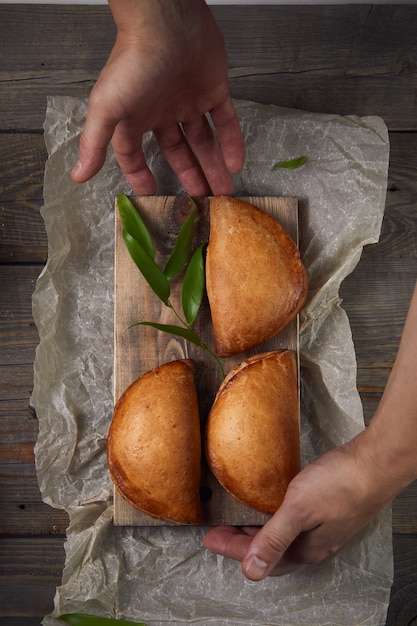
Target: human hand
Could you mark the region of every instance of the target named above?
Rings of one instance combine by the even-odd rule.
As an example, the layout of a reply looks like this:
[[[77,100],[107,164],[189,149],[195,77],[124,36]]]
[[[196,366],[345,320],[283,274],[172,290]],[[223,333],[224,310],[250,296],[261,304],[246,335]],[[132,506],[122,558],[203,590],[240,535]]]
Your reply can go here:
[[[250,527],[239,528],[223,527],[213,528],[205,537],[205,547],[222,555],[241,561],[244,574],[251,580],[260,580],[269,575],[282,575],[311,564],[320,562],[336,553],[347,541],[357,533],[387,504],[417,477],[417,431],[416,426],[417,408],[416,381],[417,361],[417,288],[416,284],[395,362],[376,412],[367,428],[347,443],[330,451],[301,471],[290,483],[283,503],[275,514],[261,529]]]
[[[242,562],[243,573],[251,580],[259,580],[271,575],[282,575],[302,568],[309,564],[318,563],[335,554],[345,542],[362,529],[395,494],[381,488],[380,471],[367,453],[368,447],[365,430],[349,443],[330,451],[300,472],[290,484],[284,502],[275,514],[262,528],[252,527],[215,527],[208,532],[204,541],[206,547],[217,553]]]
[[[223,38],[211,13],[203,0],[165,0],[158,2],[151,0],[111,0],[110,4],[118,29],[115,46],[90,95],[86,122],[80,141],[79,160],[72,173],[73,180],[80,183],[88,180],[100,170],[104,162],[108,145],[111,140],[115,156],[131,187],[140,195],[156,193],[156,184],[141,147],[144,132],[152,130],[161,150],[187,192],[193,195],[230,194],[233,189],[231,174],[240,171],[244,163],[244,148],[239,122],[229,93],[227,73],[227,61]],[[209,115],[218,134],[218,143],[207,120]]]

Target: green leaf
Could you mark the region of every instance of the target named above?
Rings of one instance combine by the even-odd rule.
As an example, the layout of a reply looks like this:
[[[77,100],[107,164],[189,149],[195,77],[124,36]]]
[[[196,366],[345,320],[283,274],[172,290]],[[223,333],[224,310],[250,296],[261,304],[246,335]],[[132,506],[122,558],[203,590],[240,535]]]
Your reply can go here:
[[[205,345],[198,335],[190,328],[181,327],[176,325],[163,324],[151,322],[137,322],[139,323],[132,324],[129,328],[140,325],[152,327],[160,331],[177,336],[185,339],[189,341],[195,345],[201,348],[206,349]]]
[[[149,257],[153,259],[155,258],[155,251],[151,236],[144,222],[133,204],[123,192],[118,193],[117,203],[119,211],[124,229],[138,242]]]
[[[185,318],[190,325],[195,321],[200,307],[204,292],[205,282],[203,251],[205,243],[196,249],[188,265],[184,278],[182,289],[182,306]]]
[[[291,160],[279,162],[273,166],[271,171],[275,171],[279,168],[291,169],[295,169],[300,167],[305,164],[307,160],[307,156],[302,156]]]
[[[59,620],[67,622],[71,626],[135,626],[145,626],[145,624],[122,619],[121,620],[117,619],[101,617],[87,614],[72,613],[74,614],[66,614],[59,616]]]
[[[169,280],[176,275],[181,270],[188,258],[190,252],[196,214],[194,209],[182,226],[178,234],[173,251],[169,258],[163,271]]]
[[[130,255],[134,262],[141,272],[143,276],[155,293],[166,306],[170,306],[169,300],[170,292],[170,285],[167,278],[159,267],[152,258],[148,256],[141,245],[123,228],[123,238]]]

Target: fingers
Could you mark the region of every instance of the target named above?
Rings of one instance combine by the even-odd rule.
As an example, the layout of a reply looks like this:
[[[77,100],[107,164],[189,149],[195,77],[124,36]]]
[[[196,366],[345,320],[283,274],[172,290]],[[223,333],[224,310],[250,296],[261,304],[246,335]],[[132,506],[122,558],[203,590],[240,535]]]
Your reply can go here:
[[[176,174],[185,190],[190,194],[196,196],[210,194],[210,187],[197,158],[185,138],[184,134],[179,125],[175,125],[159,128],[154,130],[154,134],[160,148],[166,159]]]
[[[197,117],[182,124],[173,124],[155,129],[154,134],[162,152],[186,191],[192,195],[201,196],[211,194],[231,195],[233,191],[233,181],[230,173],[240,171],[244,164],[245,152],[239,122],[231,98],[215,108],[210,112],[217,130],[220,144],[216,139],[206,116]],[[116,123],[99,115],[100,107],[95,105],[94,99],[90,99],[88,115],[80,141],[78,161],[71,174],[73,180],[78,183],[86,182],[100,170],[105,161],[108,145],[112,141],[115,157],[133,190],[141,195],[150,195],[156,193],[156,185],[153,175],[148,166],[142,147],[142,132],[133,124],[126,120]]]
[[[113,136],[112,143],[115,157],[125,176],[134,191],[141,195],[152,195],[156,193],[156,183],[147,163],[142,147],[142,133],[138,132],[136,128],[125,122],[120,122],[117,126]]]
[[[280,518],[277,512],[274,517],[265,524],[253,538],[242,561],[242,571],[247,578],[254,581],[258,581],[270,575],[282,575],[301,568],[304,564],[295,562],[286,557],[286,552],[299,534],[299,529],[290,519]]]
[[[210,114],[218,134],[225,164],[228,170],[233,173],[239,173],[244,166],[245,156],[245,150],[241,128],[234,105],[229,96],[225,101],[210,111]]]
[[[161,149],[170,165],[177,175],[185,189],[193,195],[218,194],[230,195],[233,190],[233,182],[229,171],[225,163],[222,153],[206,116],[201,116],[178,125],[160,128],[155,130],[155,136]]]
[[[73,182],[81,183],[89,181],[101,168],[105,162],[108,145],[113,135],[113,145],[115,157],[133,190],[142,195],[153,195],[156,191],[156,184],[154,178],[147,165],[141,144],[142,137],[133,142],[135,135],[128,136],[128,141],[124,140],[127,136],[122,124],[118,125],[115,131],[112,125],[98,127],[95,122],[89,123],[87,119],[84,130],[81,136],[78,160],[71,174]]]
[[[218,135],[220,147],[215,137],[206,115],[201,116],[178,125],[160,128],[154,131],[158,143],[165,156],[186,190],[193,195],[204,195],[208,193],[230,195],[233,191],[233,183],[230,173],[237,173],[242,169],[245,159],[245,149],[239,121],[232,101],[230,97],[211,110],[210,114]]]
[[[229,526],[219,526],[211,529],[204,538],[204,544],[206,548],[223,556],[239,561],[241,562],[248,549],[251,541],[251,536],[247,534],[240,528]]]
[[[270,575],[284,575],[302,568],[306,565],[286,555],[286,551],[291,544],[291,540],[286,540],[279,536],[275,536],[268,531],[263,537],[263,530],[258,527],[237,527],[219,526],[210,530],[204,538],[204,544],[206,548],[220,555],[242,562],[242,571],[247,578],[253,581],[258,581]]]
[[[205,547],[219,554],[242,562],[242,571],[247,578],[253,581],[259,581],[270,575],[283,575],[303,568],[306,564],[302,559],[303,550],[292,550],[300,537],[301,529],[296,519],[293,519],[291,515],[279,509],[275,515],[261,528],[255,527],[232,527],[222,526],[211,529],[204,539]]]
[[[73,180],[78,183],[82,183],[87,181],[91,178],[100,170],[104,163],[108,146],[114,131],[115,124],[108,120],[102,118],[99,114],[91,98],[85,125],[80,138],[78,160],[71,174]]]
[[[260,530],[254,535],[250,545],[242,560],[242,570],[246,577],[257,582],[270,575],[283,575],[300,569],[311,563],[318,563],[322,558],[323,551],[317,551],[317,536],[323,535],[323,531],[317,518],[311,518],[308,523],[305,517],[305,510],[308,506],[307,500],[301,501],[297,487],[291,488],[293,480],[282,504],[276,512]],[[329,556],[327,551],[324,556]]]
[[[357,444],[362,440],[360,435],[348,443],[330,451],[302,470],[290,483],[283,502],[277,511],[261,529],[243,527],[226,532],[223,527],[211,530],[206,539],[206,547],[242,562],[242,570],[246,577],[255,582],[268,576],[286,574],[310,565],[321,563],[333,557],[345,543],[365,527],[380,508],[369,495],[369,489],[363,485],[363,469],[357,464]]]
[[[226,166],[222,153],[206,116],[205,116],[183,123],[182,127],[187,141],[198,161],[204,173],[211,191],[214,194],[223,194],[227,195],[233,193],[233,183],[229,171]]]
[[[101,169],[105,161],[109,144],[112,140],[115,157],[133,190],[142,195],[150,195],[155,193],[156,185],[153,176],[148,167],[142,149],[142,134],[138,134],[128,123],[112,118],[108,111],[103,105],[103,100],[96,86],[90,96],[86,121],[80,140],[78,160],[72,171],[71,176],[74,182],[81,183],[88,181]]]

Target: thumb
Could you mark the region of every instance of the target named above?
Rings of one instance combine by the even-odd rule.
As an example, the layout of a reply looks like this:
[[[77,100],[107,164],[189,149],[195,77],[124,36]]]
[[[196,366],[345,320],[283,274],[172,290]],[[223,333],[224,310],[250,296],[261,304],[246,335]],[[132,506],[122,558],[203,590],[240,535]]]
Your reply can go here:
[[[97,114],[97,112],[90,104],[84,128],[80,138],[78,160],[71,173],[71,176],[74,182],[81,183],[88,181],[99,171],[105,162],[108,146],[112,138],[116,123],[106,120]]]
[[[250,544],[246,555],[242,562],[242,569],[245,576],[249,579],[254,581],[258,581],[263,579],[272,573],[275,575],[282,575],[299,568],[293,564],[286,562],[284,557],[285,553],[292,543],[300,533],[301,529],[297,520],[286,510],[289,508],[282,505],[275,514],[259,531],[254,537]]]

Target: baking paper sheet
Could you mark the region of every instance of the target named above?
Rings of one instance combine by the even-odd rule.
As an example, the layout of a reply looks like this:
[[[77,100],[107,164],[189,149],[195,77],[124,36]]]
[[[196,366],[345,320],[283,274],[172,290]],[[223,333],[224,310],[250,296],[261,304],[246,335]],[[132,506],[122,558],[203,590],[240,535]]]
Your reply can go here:
[[[105,166],[93,180],[79,187],[70,181],[70,172],[77,158],[79,135],[85,119],[86,101],[67,97],[49,97],[45,123],[45,138],[49,154],[45,174],[43,216],[49,240],[48,262],[37,283],[32,307],[41,338],[35,360],[35,382],[32,401],[39,419],[39,436],[36,448],[36,462],[42,498],[52,506],[63,508],[70,514],[62,585],[56,590],[54,614],[43,618],[45,626],[59,625],[55,617],[63,613],[78,612],[142,621],[149,626],[197,624],[223,626],[271,625],[288,626],[321,626],[384,625],[392,579],[391,522],[389,507],[327,563],[282,577],[251,584],[241,573],[240,564],[208,552],[201,545],[206,529],[185,527],[119,528],[112,525],[112,484],[107,471],[105,454],[106,438],[112,414],[114,198],[121,189],[131,193],[110,151]],[[389,151],[388,130],[380,118],[315,114],[243,101],[236,101],[247,147],[247,162],[242,173],[235,177],[235,195],[291,195],[300,198],[302,253],[309,275],[310,295],[301,319],[302,395],[302,458],[305,465],[330,448],[351,438],[364,427],[361,402],[356,389],[356,361],[349,323],[339,298],[340,283],[356,266],[364,245],[378,240],[384,210]],[[159,184],[158,193],[169,195],[183,193],[150,136],[146,136],[145,149]],[[299,169],[270,171],[274,163],[307,154],[308,163]]]

